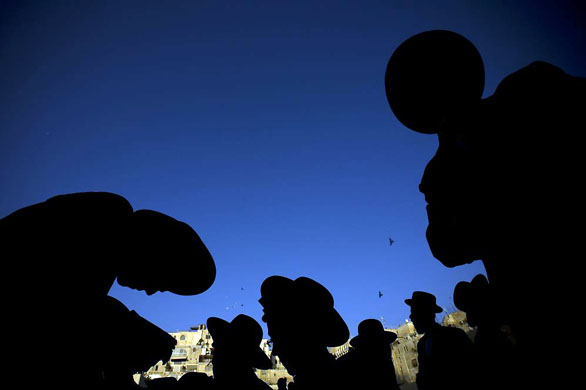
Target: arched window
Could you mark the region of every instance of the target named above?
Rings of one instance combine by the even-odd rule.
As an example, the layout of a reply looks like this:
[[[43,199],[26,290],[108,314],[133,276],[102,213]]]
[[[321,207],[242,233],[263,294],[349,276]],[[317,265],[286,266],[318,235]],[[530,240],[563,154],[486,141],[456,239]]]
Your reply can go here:
[[[186,338],[185,334],[184,336],[183,334],[180,338],[180,341],[184,341]]]

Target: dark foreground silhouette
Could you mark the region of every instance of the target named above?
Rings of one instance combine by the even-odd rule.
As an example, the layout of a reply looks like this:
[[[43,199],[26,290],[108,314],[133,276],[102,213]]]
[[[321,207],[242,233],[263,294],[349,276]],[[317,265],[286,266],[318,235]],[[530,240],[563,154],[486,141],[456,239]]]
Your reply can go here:
[[[475,388],[472,374],[474,365],[472,347],[472,343],[466,334],[460,329],[442,326],[435,321],[436,314],[440,313],[444,310],[437,305],[435,296],[427,292],[415,291],[410,299],[406,299],[405,303],[410,306],[411,312],[410,317],[418,333],[424,335],[417,344],[418,360],[418,371],[416,383],[419,390],[436,389],[460,389]]]
[[[543,322],[535,319],[545,309],[570,316],[582,302],[581,275],[573,271],[582,252],[578,235],[584,216],[580,192],[576,190],[576,180],[582,176],[582,145],[578,138],[586,127],[586,80],[566,73],[558,67],[542,61],[536,61],[506,77],[491,96],[482,99],[484,84],[484,69],[481,57],[473,44],[463,37],[450,31],[428,31],[409,38],[396,49],[389,61],[385,78],[387,97],[392,110],[400,122],[414,131],[438,135],[439,147],[426,168],[419,188],[426,198],[429,223],[427,239],[434,256],[449,268],[482,259],[500,311],[498,315],[510,328],[525,369],[521,375],[528,385],[552,386],[564,378],[571,378],[581,370],[569,369],[566,359],[543,359]],[[570,355],[573,348],[567,343],[556,344],[558,356]],[[560,372],[572,372],[567,377]]]
[[[259,346],[262,340],[262,328],[253,318],[240,314],[230,322],[212,316],[207,321],[207,326],[213,339],[214,352],[212,361],[213,367],[213,376],[217,389],[227,390],[237,388],[256,390],[268,390],[272,389],[255,375],[254,368],[267,369],[272,368],[272,362]]]
[[[42,351],[55,365],[66,364],[68,373],[59,380],[60,387],[75,388],[81,386],[115,388],[129,383],[134,372],[143,371],[158,361],[169,359],[174,344],[169,335],[134,312],[130,312],[119,302],[106,295],[116,278],[120,284],[152,294],[157,291],[168,291],[183,295],[194,295],[206,291],[215,280],[215,264],[206,247],[191,227],[166,215],[150,210],[134,211],[127,200],[116,194],[101,192],[89,192],[56,196],[44,202],[20,209],[0,220],[0,232],[5,270],[4,288],[13,294],[5,306],[8,334],[31,337],[41,331],[43,335]],[[10,360],[20,362],[30,360],[30,352],[23,348],[21,337],[9,337],[5,344]],[[92,340],[91,352],[80,359],[74,352],[76,345],[83,344],[83,340]],[[166,262],[182,262],[183,272],[177,273]],[[148,344],[141,347],[142,337]]]
[[[476,361],[476,369],[474,373],[478,389],[518,389],[522,383],[518,375],[519,363],[513,337],[508,326],[501,316],[495,301],[492,289],[484,275],[480,274],[473,278],[471,282],[463,281],[458,283],[454,290],[454,303],[458,309],[466,313],[468,324],[476,329],[474,340],[474,357]]]
[[[334,307],[334,299],[328,290],[322,285],[308,277],[301,277],[294,280],[281,276],[271,276],[262,283],[260,303],[263,307],[263,321],[267,323],[268,332],[273,344],[272,353],[277,356],[293,377],[296,389],[312,389],[339,388],[343,383],[334,358],[326,348],[344,344],[349,338],[349,331],[347,325]]]
[[[555,66],[538,60],[504,78],[490,97],[483,98],[484,64],[472,42],[450,31],[431,31],[415,35],[400,45],[389,60],[385,79],[388,102],[399,121],[414,131],[438,136],[439,148],[425,169],[420,186],[428,205],[427,239],[433,255],[449,268],[481,259],[488,274],[455,285],[454,303],[467,313],[469,323],[478,329],[473,344],[462,331],[437,324],[434,317],[441,311],[432,294],[417,290],[405,303],[411,307],[411,319],[422,337],[418,344],[418,389],[564,388],[581,382],[581,369],[573,365],[572,354],[585,348],[580,336],[545,345],[544,323],[537,316],[550,309],[574,329],[583,298],[581,273],[576,271],[581,252],[580,226],[584,219],[579,180],[582,176],[582,143],[577,140],[586,127],[586,79],[569,75]],[[154,210],[134,210],[126,198],[106,192],[89,192],[58,196],[16,211],[0,220],[1,247],[3,252],[5,334],[3,360],[20,364],[40,355],[56,367],[66,365],[66,373],[55,380],[60,388],[137,389],[131,375],[170,358],[176,341],[168,334],[106,294],[114,282],[150,294],[163,290],[182,295],[197,295],[209,289],[216,277],[215,262],[191,226]],[[274,351],[295,381],[278,387],[302,390],[327,389],[397,388],[389,346],[395,337],[374,320],[363,321],[347,355],[336,361],[327,349],[347,343],[350,333],[327,288],[312,279],[271,276],[262,283],[260,301]],[[244,314],[229,322],[212,316],[207,322],[214,339],[213,378],[195,373],[147,381],[148,388],[219,389],[266,389],[253,370],[270,368],[270,361],[258,346],[263,335],[259,323]],[[91,352],[80,359],[75,354],[75,346],[90,340]],[[23,340],[36,342],[42,334],[42,348],[23,348]],[[50,376],[35,372],[28,383],[38,384]],[[168,265],[182,263],[181,272]]]
[[[366,319],[359,324],[358,331],[358,335],[350,340],[350,345],[354,348],[346,354],[340,357],[337,361],[340,372],[344,373],[344,385],[352,389],[380,389],[397,390],[399,389],[392,357],[391,345],[397,338],[396,334],[389,331],[385,331],[381,322],[375,319]]]

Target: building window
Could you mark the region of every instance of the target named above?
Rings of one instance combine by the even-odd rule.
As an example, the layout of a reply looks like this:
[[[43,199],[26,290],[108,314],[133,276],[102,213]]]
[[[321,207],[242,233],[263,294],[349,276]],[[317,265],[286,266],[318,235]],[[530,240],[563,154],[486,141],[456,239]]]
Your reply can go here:
[[[416,367],[418,366],[418,362],[417,359],[412,359],[411,363],[412,365],[412,367]]]
[[[185,334],[184,336],[183,334],[180,338],[181,341],[184,341],[186,338]]]

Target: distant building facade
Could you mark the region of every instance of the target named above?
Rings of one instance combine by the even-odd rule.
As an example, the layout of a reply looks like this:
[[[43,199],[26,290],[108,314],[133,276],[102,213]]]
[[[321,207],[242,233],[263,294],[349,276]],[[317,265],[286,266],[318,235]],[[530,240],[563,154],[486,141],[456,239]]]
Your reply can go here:
[[[212,377],[213,373],[212,357],[213,353],[213,341],[210,334],[205,325],[201,324],[186,331],[170,333],[178,342],[168,362],[160,362],[141,375],[145,378],[150,379],[161,377],[172,377],[179,378],[187,372],[202,372]],[[403,384],[414,383],[418,372],[417,343],[422,336],[417,333],[414,326],[411,322],[407,321],[395,329],[386,329],[396,333],[398,338],[391,346],[394,365],[398,383]],[[279,378],[285,377],[289,382],[293,380],[279,360],[277,356],[272,356],[270,344],[267,339],[263,339],[260,346],[273,363],[273,368],[268,370],[256,370],[257,376],[266,383],[275,388]],[[474,330],[468,326],[465,313],[461,312],[446,313],[441,322],[442,326],[450,326],[462,329],[473,339]],[[349,352],[352,348],[348,342],[340,346],[328,349],[337,358]]]
[[[209,331],[203,323],[186,331],[168,333],[178,341],[168,362],[161,361],[142,374],[143,378],[150,379],[165,377],[172,377],[179,378],[186,373],[191,372],[200,372],[212,377],[213,373],[212,357],[213,351],[213,340]],[[261,349],[270,357],[273,364],[273,368],[269,370],[256,370],[257,375],[260,379],[276,388],[277,380],[282,377],[286,377],[291,382],[292,378],[281,363],[277,356],[272,356],[269,342],[267,339],[263,339],[260,345]]]
[[[418,364],[417,345],[422,336],[416,332],[414,325],[409,321],[408,321],[394,329],[385,329],[397,334],[397,339],[391,346],[392,352],[392,356],[398,383],[401,385],[415,382],[418,369]],[[474,330],[468,326],[465,313],[459,311],[451,313],[446,313],[441,322],[442,326],[448,326],[460,328],[466,332],[470,338],[473,338]],[[343,345],[328,350],[337,358],[349,352],[352,348],[348,342]]]

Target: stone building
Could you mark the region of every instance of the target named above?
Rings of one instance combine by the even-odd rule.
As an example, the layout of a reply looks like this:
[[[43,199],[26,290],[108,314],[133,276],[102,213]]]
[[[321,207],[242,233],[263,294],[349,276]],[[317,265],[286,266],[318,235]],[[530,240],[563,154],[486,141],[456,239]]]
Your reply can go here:
[[[192,327],[190,331],[185,331],[170,333],[177,341],[177,343],[169,361],[165,363],[160,362],[143,374],[148,378],[153,378],[171,376],[178,378],[188,372],[203,372],[211,376],[212,372],[211,357],[212,359],[212,339],[210,333],[203,324],[196,327]]]
[[[415,382],[418,370],[417,349],[417,344],[422,336],[416,332],[414,324],[407,320],[406,322],[395,329],[385,329],[397,334],[397,339],[391,346],[392,352],[392,356],[398,383],[402,385]],[[442,326],[450,326],[459,328],[465,331],[469,337],[473,338],[474,330],[468,326],[465,313],[458,311],[451,313],[446,313],[441,322]],[[337,358],[349,352],[352,348],[348,342],[343,345],[328,350]]]
[[[147,379],[151,379],[163,377],[174,377],[178,379],[187,372],[201,372],[211,376],[213,375],[212,355],[213,351],[213,340],[208,330],[203,323],[195,327],[191,327],[189,331],[184,331],[169,333],[178,341],[168,362],[159,362],[141,375]],[[261,349],[270,357],[273,364],[273,368],[269,370],[256,370],[257,376],[262,380],[275,388],[278,379],[284,377],[292,382],[292,378],[276,356],[272,356],[270,344],[267,339],[263,339],[260,345]]]
[[[212,368],[213,341],[207,327],[202,324],[185,331],[170,333],[178,342],[168,363],[159,362],[142,375],[146,378],[171,377],[179,378],[187,372],[203,372],[212,377]],[[397,339],[391,346],[394,365],[398,383],[402,385],[414,383],[418,372],[417,349],[417,343],[422,336],[417,333],[414,326],[411,322],[407,321],[395,329],[387,329],[397,334]],[[276,389],[277,379],[284,377],[290,382],[292,378],[276,356],[272,356],[270,343],[267,339],[263,339],[260,345],[261,349],[270,357],[273,364],[272,370],[256,370],[257,376],[262,380]],[[474,330],[468,326],[465,313],[461,312],[445,313],[441,322],[442,326],[451,326],[461,328],[473,339]],[[344,345],[328,349],[337,359],[352,349],[348,341]]]

